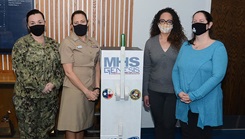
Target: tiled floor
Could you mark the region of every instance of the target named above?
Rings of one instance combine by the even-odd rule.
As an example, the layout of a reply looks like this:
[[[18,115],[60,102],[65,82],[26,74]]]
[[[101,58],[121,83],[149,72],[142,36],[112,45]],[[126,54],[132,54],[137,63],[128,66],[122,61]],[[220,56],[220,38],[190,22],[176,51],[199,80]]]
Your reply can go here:
[[[65,139],[65,137],[63,136],[59,136],[55,137],[51,137],[50,139]],[[85,139],[101,139],[98,137],[85,137]],[[0,137],[2,139],[19,139],[19,137],[7,138],[8,137],[4,138]]]
[[[50,139],[65,139],[64,133],[62,132],[58,132],[55,136],[51,136]],[[19,139],[19,134],[20,133],[16,132],[13,137],[0,137],[0,139]],[[100,138],[99,135],[88,135],[84,138],[87,139],[99,139]]]
[[[50,139],[65,139],[64,133],[62,132],[58,132],[56,137],[50,137]],[[99,139],[100,138],[99,135],[92,135],[94,136],[90,135],[88,136],[87,134],[85,138],[86,139]]]
[[[50,137],[50,139],[64,139],[66,138],[62,135],[61,135],[54,137]],[[15,137],[17,136],[13,137],[9,137],[3,138],[5,137],[0,137],[2,139],[19,139],[19,137]],[[98,139],[101,137],[85,137],[85,139]]]
[[[213,138],[211,139],[245,139],[245,129],[232,129],[228,130],[229,129],[225,130],[213,130]],[[151,128],[146,128],[141,129],[141,139],[154,139],[154,134],[153,136],[154,130]],[[63,133],[57,133],[59,134],[55,137],[50,137],[50,139],[65,139]],[[181,139],[181,133],[179,128],[176,129],[175,139]],[[98,139],[101,137],[85,137],[85,139]],[[12,138],[3,138],[1,137],[0,139],[18,139],[20,138],[16,136]]]
[[[64,136],[58,136],[56,137],[52,137],[49,139],[65,139]],[[85,139],[100,139],[100,137],[85,137]]]

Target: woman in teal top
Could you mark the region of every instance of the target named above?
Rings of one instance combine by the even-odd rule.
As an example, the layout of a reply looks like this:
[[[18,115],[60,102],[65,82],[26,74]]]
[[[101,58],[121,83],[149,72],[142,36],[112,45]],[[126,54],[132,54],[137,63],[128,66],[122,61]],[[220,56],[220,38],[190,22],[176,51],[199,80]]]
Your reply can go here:
[[[218,126],[222,125],[222,102],[223,98],[221,86],[221,82],[225,75],[228,61],[227,54],[226,50],[223,43],[219,41],[215,40],[210,37],[210,30],[213,24],[211,15],[205,11],[197,11],[193,16],[193,21],[192,28],[194,35],[193,39],[192,39],[187,42],[183,43],[174,66],[172,75],[174,86],[175,92],[178,97],[176,107],[176,118],[180,120],[180,122],[182,129],[183,139],[207,139],[211,138],[211,130],[213,126]]]

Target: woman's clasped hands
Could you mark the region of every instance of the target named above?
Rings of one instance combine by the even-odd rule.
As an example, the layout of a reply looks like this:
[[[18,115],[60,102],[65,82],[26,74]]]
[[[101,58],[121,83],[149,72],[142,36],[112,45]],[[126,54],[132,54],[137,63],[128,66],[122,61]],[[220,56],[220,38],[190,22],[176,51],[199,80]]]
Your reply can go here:
[[[93,101],[97,100],[100,94],[99,90],[95,90],[91,91],[92,90],[88,90],[84,92],[86,96],[88,99],[89,100]]]
[[[190,98],[188,94],[184,92],[181,92],[177,95],[179,96],[181,101],[185,103],[191,103],[191,102]]]

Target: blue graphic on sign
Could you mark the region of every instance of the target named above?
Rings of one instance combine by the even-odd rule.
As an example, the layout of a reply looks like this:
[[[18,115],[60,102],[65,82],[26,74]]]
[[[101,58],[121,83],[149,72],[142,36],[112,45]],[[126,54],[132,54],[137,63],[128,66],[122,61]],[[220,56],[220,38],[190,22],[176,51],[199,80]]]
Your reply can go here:
[[[120,71],[120,66],[121,60],[120,62],[119,57],[104,57],[104,73],[109,74],[120,74],[121,70]],[[125,62],[125,74],[140,74],[140,70],[139,66],[140,66],[139,58],[137,57],[126,57]]]
[[[127,138],[130,139],[141,139],[137,136],[133,137]]]

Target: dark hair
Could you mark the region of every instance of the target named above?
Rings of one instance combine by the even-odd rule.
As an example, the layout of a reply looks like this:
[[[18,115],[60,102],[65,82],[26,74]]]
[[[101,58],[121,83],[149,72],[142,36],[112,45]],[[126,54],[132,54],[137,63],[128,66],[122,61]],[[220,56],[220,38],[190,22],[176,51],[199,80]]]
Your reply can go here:
[[[44,16],[42,12],[36,9],[34,9],[30,11],[26,14],[26,22],[28,25],[28,20],[29,16],[36,14],[41,14],[41,15],[43,18],[44,20]]]
[[[166,12],[170,14],[171,14],[173,22],[173,29],[171,31],[170,35],[169,35],[167,40],[174,46],[179,50],[183,41],[187,39],[183,31],[183,28],[179,19],[179,17],[175,11],[174,10],[174,9],[168,7],[166,8],[161,10],[155,15],[153,20],[151,24],[150,32],[150,36],[153,37],[161,33],[158,27],[159,20],[161,15]]]
[[[204,15],[206,19],[208,24],[211,22],[213,22],[213,19],[210,13],[206,11],[202,10],[195,12],[192,17],[193,19],[194,17],[197,13],[203,13],[203,15]],[[197,35],[193,34],[193,38],[187,42],[190,44],[194,44],[195,38],[196,40],[196,36]],[[212,37],[212,31],[210,27],[209,32],[209,36]]]
[[[73,23],[73,19],[76,14],[81,14],[85,16],[87,23],[88,21],[87,16],[85,12],[81,10],[77,10],[73,12],[71,18],[71,25]]]

